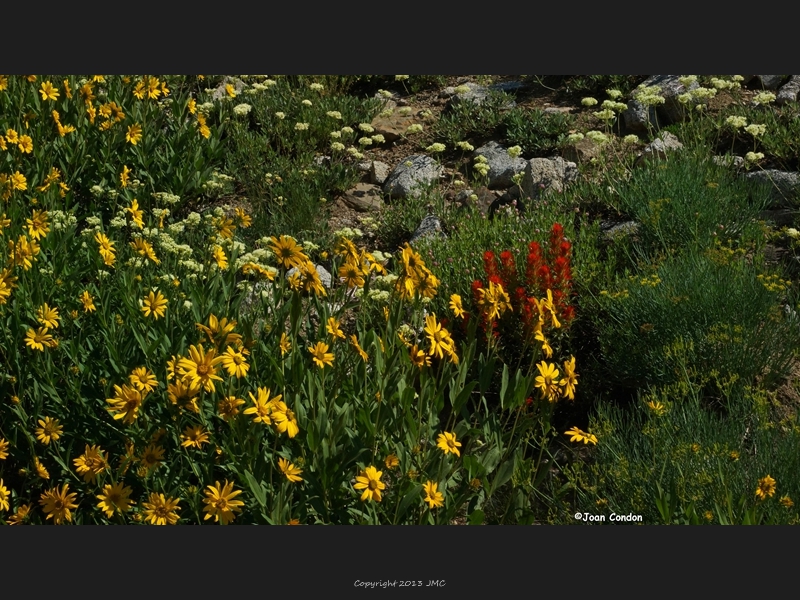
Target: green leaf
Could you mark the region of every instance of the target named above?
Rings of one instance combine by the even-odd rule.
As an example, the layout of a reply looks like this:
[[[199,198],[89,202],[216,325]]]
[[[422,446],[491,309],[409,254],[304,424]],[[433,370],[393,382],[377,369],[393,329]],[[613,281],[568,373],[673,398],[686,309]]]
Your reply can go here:
[[[501,457],[499,447],[498,449],[496,446],[491,448],[488,452],[483,458],[483,465],[485,469],[487,474],[492,472],[498,464]]]
[[[262,508],[266,508],[266,495],[264,490],[259,482],[255,478],[249,470],[245,470],[244,473],[247,480],[250,488],[257,501]]]
[[[508,364],[504,365],[501,382],[500,397],[501,408],[505,409],[505,399],[508,387],[509,377]]]
[[[501,464],[493,480],[489,495],[493,495],[495,491],[510,480],[514,471],[515,457],[512,457]]]
[[[451,388],[450,395],[451,404],[455,413],[458,414],[470,396],[477,383],[476,381],[472,381],[464,387],[457,395],[454,393],[454,389]]]
[[[468,518],[468,525],[482,525],[485,519],[485,515],[483,511],[479,509],[477,509],[470,514]]]
[[[479,378],[480,386],[480,390],[482,394],[488,389],[494,372],[495,363],[495,359],[493,358],[485,362],[484,356],[482,353],[478,362],[482,364]]]
[[[397,518],[400,520],[404,517],[407,510],[415,498],[420,498],[420,494],[422,490],[423,486],[422,484],[416,484],[403,498],[398,508]]]

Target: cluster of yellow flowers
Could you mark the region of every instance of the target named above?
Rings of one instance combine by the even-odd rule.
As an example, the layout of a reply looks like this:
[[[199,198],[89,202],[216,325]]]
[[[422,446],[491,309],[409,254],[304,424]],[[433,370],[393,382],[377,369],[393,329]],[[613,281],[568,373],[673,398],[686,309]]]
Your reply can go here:
[[[345,237],[341,237],[334,248],[334,253],[344,257],[345,261],[343,265],[338,269],[338,274],[349,289],[356,288],[361,288],[365,285],[366,279],[371,273],[385,274],[385,269],[382,264],[375,259],[374,255],[368,252],[364,249],[359,250],[352,241]]]
[[[562,396],[569,399],[574,400],[574,394],[578,376],[575,372],[575,357],[573,356],[568,361],[564,361],[563,365],[565,373],[563,378],[559,379],[560,373],[554,364],[543,361],[536,365],[540,374],[536,377],[535,382],[536,387],[540,390],[543,398],[551,402],[555,402]]]
[[[403,247],[401,259],[403,264],[403,270],[401,275],[396,282],[396,290],[402,298],[412,299],[416,293],[423,298],[432,298],[436,295],[439,281],[431,271],[425,266],[424,262],[418,253],[412,249],[407,242]]]

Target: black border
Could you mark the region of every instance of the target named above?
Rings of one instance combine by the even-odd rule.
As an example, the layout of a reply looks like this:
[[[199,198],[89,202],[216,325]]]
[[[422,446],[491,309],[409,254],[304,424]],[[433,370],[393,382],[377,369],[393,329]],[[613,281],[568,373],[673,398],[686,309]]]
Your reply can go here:
[[[573,598],[600,597],[604,590],[622,598],[677,591],[697,598],[706,587],[716,597],[745,597],[748,593],[776,595],[794,583],[794,557],[780,541],[792,535],[789,527],[615,527],[389,527],[196,527],[116,527],[112,526],[0,528],[0,556],[5,595],[14,581],[24,586],[46,583],[63,594],[72,590],[125,597],[144,592],[151,598],[197,595],[232,599],[243,593],[257,597],[288,593],[300,598],[342,592],[351,597],[379,597],[389,593],[396,595],[474,598],[513,593],[535,598],[547,594]],[[377,582],[376,587],[359,586],[357,582]],[[429,586],[431,580],[445,582],[440,586]],[[403,581],[423,583],[401,587]]]
[[[0,569],[6,594],[13,580],[27,586],[45,581],[65,592],[71,588],[124,595],[140,591],[157,598],[198,593],[226,598],[241,592],[258,595],[342,592],[358,595],[399,594],[475,597],[481,593],[555,594],[568,597],[597,596],[604,590],[626,597],[651,592],[698,592],[706,586],[718,596],[726,592],[772,594],[788,588],[792,557],[779,542],[792,534],[785,527],[645,527],[602,527],[248,527],[18,527],[0,529]],[[185,5],[178,16],[164,14],[167,6],[121,5],[126,14],[109,13],[109,5],[85,5],[72,16],[51,16],[38,34],[28,7],[4,7],[4,68],[13,72],[364,74],[654,73],[658,72],[713,73],[793,72],[794,20],[781,15],[719,8],[703,21],[690,6],[609,3],[591,8],[557,2],[550,6],[393,4],[382,7],[367,3],[312,10],[309,5],[263,9],[234,4],[203,11],[199,5]],[[389,581],[445,579],[445,588],[357,588],[355,581]]]
[[[33,22],[29,5],[4,6],[4,69],[14,71],[72,74],[80,72],[186,74],[190,73],[351,74],[544,74],[733,73],[790,72],[795,69],[796,22],[778,10],[760,12],[752,5],[745,11],[719,6],[700,14],[697,5],[684,2],[655,5],[627,2],[582,4],[556,2],[527,5],[507,3],[395,3],[383,5],[364,1],[346,4],[327,4],[313,9],[310,4],[267,5],[222,4],[206,10],[198,5],[181,5],[179,12],[168,12],[168,5],[144,2],[120,6],[125,12],[115,14],[109,4],[84,3],[79,10],[46,14],[39,31],[24,24]]]

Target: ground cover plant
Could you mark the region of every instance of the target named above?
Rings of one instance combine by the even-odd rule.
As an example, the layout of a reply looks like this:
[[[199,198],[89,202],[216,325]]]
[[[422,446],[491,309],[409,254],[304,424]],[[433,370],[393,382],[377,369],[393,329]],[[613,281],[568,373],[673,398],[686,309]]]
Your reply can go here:
[[[525,77],[524,85],[491,92],[482,103],[442,101],[445,86],[466,94],[463,79],[440,76],[0,76],[0,524],[575,524],[573,514],[637,514],[646,523],[797,523],[797,352],[800,345],[796,271],[791,268],[800,240],[796,229],[768,220],[769,192],[713,156],[746,152],[744,171],[793,167],[797,106],[776,107],[762,90],[743,89],[735,77],[685,79],[703,90],[682,100],[690,117],[668,129],[686,140],[686,150],[636,164],[636,155],[659,131],[634,136],[623,129],[621,98],[659,103],[633,76]],[[514,175],[509,197],[487,208],[488,167],[471,153],[488,140],[502,141],[513,159],[570,155],[583,137],[593,140],[600,152],[581,163],[576,184],[538,187],[533,199],[523,192],[523,172]],[[415,153],[433,157],[444,175],[407,198],[385,198],[380,212],[350,215],[338,197],[367,177],[372,159],[398,162]],[[408,242],[422,218],[434,214],[441,218],[441,233]],[[630,235],[603,236],[600,224],[609,217],[637,224]],[[400,115],[406,128],[389,140],[374,124]],[[545,110],[553,101],[575,105],[572,112]],[[469,80],[488,86],[496,79],[485,75]]]

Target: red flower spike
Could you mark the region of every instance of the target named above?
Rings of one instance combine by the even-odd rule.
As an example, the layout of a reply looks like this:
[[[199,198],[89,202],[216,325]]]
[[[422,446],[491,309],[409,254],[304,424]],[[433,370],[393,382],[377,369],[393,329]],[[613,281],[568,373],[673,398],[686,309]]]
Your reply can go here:
[[[487,275],[489,276],[497,274],[498,270],[497,260],[495,254],[491,250],[487,250],[483,255],[484,269]]]

